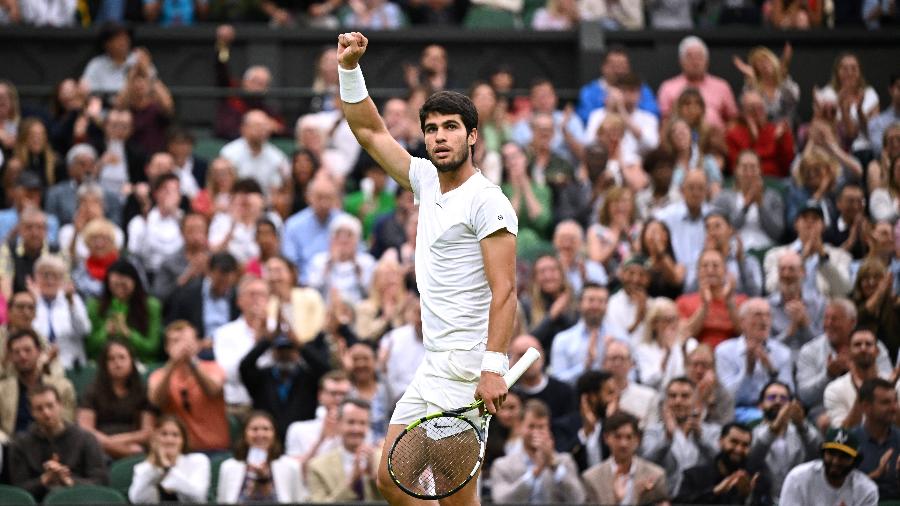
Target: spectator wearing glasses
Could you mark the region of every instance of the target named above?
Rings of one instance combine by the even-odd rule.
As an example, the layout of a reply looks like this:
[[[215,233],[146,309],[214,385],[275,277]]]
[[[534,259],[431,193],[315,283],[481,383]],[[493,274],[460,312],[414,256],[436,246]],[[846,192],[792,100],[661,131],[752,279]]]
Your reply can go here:
[[[166,340],[166,353],[170,357],[164,367],[153,372],[149,379],[148,395],[151,403],[164,414],[175,415],[186,424],[190,447],[200,451],[221,451],[229,448],[229,429],[226,417],[223,389],[226,380],[225,373],[219,365],[211,361],[201,361],[196,357],[201,347],[196,331],[187,321],[175,321],[168,325],[165,332]]]
[[[705,422],[719,424],[723,426],[734,419],[734,396],[718,381],[715,368],[715,357],[712,348],[707,345],[698,345],[694,350],[687,354],[685,362],[685,375],[697,386],[697,403],[703,414],[701,418]]]
[[[753,429],[753,442],[751,446],[749,459],[753,462],[764,462],[771,475],[771,495],[776,498],[780,493],[784,477],[794,467],[816,456],[821,442],[821,437],[818,431],[806,418],[806,412],[800,402],[794,398],[789,386],[774,379],[761,391],[758,405],[763,414],[763,421]]]

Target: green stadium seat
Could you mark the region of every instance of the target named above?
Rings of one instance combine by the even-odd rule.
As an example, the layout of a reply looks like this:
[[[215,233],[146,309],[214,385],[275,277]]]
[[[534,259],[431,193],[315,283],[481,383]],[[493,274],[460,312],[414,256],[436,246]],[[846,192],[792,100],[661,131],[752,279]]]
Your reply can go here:
[[[125,497],[113,488],[90,485],[77,485],[72,487],[62,488],[55,489],[47,495],[42,504],[50,506],[55,505],[80,505],[117,504],[129,504]]]
[[[465,17],[463,24],[467,29],[519,29],[521,24],[516,15],[510,11],[479,5],[473,5],[469,9]]]
[[[109,470],[110,487],[121,493],[127,497],[129,488],[132,481],[134,466],[135,466],[146,459],[146,455],[140,454],[118,459],[112,463]]]
[[[70,369],[65,372],[67,378],[72,384],[76,392],[77,397],[80,402],[88,386],[93,382],[96,375],[96,366],[93,362],[89,362],[79,367]]]
[[[9,485],[0,485],[0,506],[25,506],[37,504],[35,500],[30,493],[23,489]]]
[[[294,139],[290,138],[271,138],[270,141],[273,145],[283,152],[286,156],[291,157],[296,149]]]
[[[219,471],[222,463],[233,456],[231,452],[222,452],[224,453],[215,454],[210,457],[210,487],[208,493],[209,502],[212,503],[216,501],[218,478],[219,480]]]
[[[220,149],[228,142],[221,139],[209,137],[204,138],[198,138],[194,148],[194,155],[201,158],[204,158],[210,161],[218,156]]]

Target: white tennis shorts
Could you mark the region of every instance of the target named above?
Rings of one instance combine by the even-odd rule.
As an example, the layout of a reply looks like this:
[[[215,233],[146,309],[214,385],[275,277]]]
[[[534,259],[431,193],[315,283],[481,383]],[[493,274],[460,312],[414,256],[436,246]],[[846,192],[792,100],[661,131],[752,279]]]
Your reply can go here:
[[[475,401],[474,395],[480,376],[481,363],[484,351],[477,348],[470,351],[457,350],[436,352],[427,351],[410,384],[401,398],[397,403],[389,424],[407,425],[420,418],[435,412],[462,407]]]

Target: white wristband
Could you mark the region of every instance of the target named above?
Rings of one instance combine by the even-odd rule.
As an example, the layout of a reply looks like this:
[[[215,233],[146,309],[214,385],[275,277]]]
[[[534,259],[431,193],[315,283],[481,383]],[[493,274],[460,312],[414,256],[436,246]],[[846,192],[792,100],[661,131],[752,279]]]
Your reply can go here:
[[[481,367],[481,372],[490,372],[502,375],[506,373],[509,367],[508,358],[505,353],[485,351],[483,357]]]
[[[340,66],[338,67],[339,79],[339,85],[341,100],[348,103],[359,103],[366,99],[368,95],[363,74],[358,64],[353,70],[346,70]]]

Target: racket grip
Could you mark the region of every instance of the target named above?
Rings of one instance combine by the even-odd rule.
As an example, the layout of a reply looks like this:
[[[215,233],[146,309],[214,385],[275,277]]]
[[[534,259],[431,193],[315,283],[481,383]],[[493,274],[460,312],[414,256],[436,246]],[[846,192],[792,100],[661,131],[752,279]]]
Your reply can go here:
[[[509,369],[507,373],[503,377],[508,388],[512,387],[524,373],[540,356],[538,350],[533,347],[529,347],[527,351],[523,355],[520,360],[516,362],[514,366]]]

